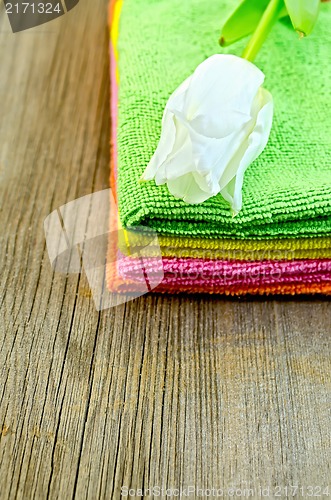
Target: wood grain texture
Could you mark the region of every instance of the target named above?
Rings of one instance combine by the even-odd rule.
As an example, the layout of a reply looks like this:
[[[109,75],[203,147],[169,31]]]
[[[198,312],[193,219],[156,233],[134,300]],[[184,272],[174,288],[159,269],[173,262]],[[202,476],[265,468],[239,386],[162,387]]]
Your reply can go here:
[[[330,475],[330,327],[331,321],[330,302],[321,299],[255,300],[224,300],[220,298],[147,296],[101,313],[95,311],[85,276],[64,276],[52,273],[45,247],[43,220],[52,210],[73,199],[108,187],[109,143],[109,100],[107,12],[106,1],[81,1],[75,9],[57,20],[34,29],[14,35],[2,10],[0,22],[0,99],[1,285],[0,360],[1,380],[0,499],[121,498],[120,487],[145,488],[154,486],[214,488],[251,487],[255,499],[261,486],[271,488],[269,498],[275,498],[274,486],[327,486]]]

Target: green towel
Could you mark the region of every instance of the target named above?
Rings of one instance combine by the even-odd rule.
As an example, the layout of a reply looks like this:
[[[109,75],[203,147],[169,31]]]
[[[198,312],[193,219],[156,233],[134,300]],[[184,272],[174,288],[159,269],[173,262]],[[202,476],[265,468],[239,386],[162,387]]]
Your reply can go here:
[[[228,205],[219,194],[200,205],[189,205],[173,197],[165,186],[156,186],[154,182],[140,183],[140,178],[156,148],[160,135],[163,110],[170,95],[194,70],[206,58],[216,53],[233,53],[239,56],[248,40],[240,41],[226,49],[219,48],[218,41],[222,24],[238,2],[228,0],[213,0],[206,2],[198,0],[124,0],[120,22],[118,46],[119,56],[118,164],[118,199],[122,223],[126,226],[146,225],[162,233],[208,237],[265,238],[316,236],[331,234],[331,151],[330,140],[331,118],[330,106],[331,82],[331,4],[322,5],[319,19],[313,33],[306,39],[300,39],[285,21],[277,23],[254,63],[266,74],[265,86],[273,95],[275,108],[273,126],[269,142],[263,153],[246,171],[243,192],[243,210],[233,219]]]

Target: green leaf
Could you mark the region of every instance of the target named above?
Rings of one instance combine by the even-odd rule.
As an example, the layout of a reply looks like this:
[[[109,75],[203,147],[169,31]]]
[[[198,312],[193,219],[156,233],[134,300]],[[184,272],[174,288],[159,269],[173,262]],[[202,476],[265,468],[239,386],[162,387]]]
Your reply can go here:
[[[227,46],[254,32],[257,27],[262,16],[270,0],[243,0],[242,2],[228,19],[223,27],[220,39],[221,46]],[[280,18],[288,15],[285,5],[279,16]]]
[[[306,36],[310,34],[316,22],[318,17],[320,4],[320,0],[285,0],[285,3],[294,28],[297,31],[304,36]]]

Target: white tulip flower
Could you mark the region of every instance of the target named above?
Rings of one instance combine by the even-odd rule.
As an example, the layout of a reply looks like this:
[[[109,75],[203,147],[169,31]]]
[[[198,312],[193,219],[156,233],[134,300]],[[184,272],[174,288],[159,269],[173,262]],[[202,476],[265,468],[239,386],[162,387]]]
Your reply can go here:
[[[273,103],[271,94],[261,86],[264,81],[264,74],[252,63],[242,58],[232,55],[213,55],[200,64],[189,78],[184,81],[168,100],[163,116],[161,137],[157,148],[142,177],[146,181],[154,179],[157,185],[166,184],[171,194],[190,204],[198,204],[219,193],[230,203],[233,213],[237,214],[242,206],[242,189],[245,170],[263,151],[268,141],[272,123]]]

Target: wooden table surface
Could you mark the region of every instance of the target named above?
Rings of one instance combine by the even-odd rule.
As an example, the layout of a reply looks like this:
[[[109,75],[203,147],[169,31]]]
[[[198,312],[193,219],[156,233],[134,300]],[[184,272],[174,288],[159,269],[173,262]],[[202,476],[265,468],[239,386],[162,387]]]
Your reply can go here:
[[[65,203],[108,186],[109,166],[109,85],[107,8],[105,0],[83,1],[65,16],[37,28],[13,35],[3,9],[0,15],[0,114],[1,282],[0,396],[1,400],[0,499],[59,498],[121,498],[121,487],[142,488],[223,488],[223,497],[240,496],[240,490],[233,493],[229,488],[241,488],[242,496],[260,497],[260,487],[269,498],[286,497],[284,487],[299,486],[306,497],[309,486],[326,488],[330,477],[330,338],[331,312],[327,299],[227,300],[220,298],[147,296],[99,313],[95,310],[85,275],[62,276],[51,270],[44,239],[43,222],[48,213]],[[209,492],[194,491],[190,498],[207,498]]]

